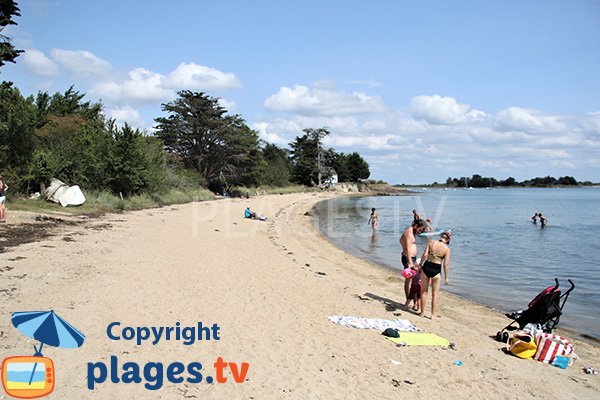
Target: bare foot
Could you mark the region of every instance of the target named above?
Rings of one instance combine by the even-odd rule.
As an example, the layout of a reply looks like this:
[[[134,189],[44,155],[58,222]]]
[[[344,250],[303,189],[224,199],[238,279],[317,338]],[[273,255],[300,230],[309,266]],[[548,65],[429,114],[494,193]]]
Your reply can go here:
[[[424,312],[420,312],[418,315],[421,317],[424,317]]]
[[[438,318],[438,316],[432,315],[431,318],[431,320],[437,320]]]

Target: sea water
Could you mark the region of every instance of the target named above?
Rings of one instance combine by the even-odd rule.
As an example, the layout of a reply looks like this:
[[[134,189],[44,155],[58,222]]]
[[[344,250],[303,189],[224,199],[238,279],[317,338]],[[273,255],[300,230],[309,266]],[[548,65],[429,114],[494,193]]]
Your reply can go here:
[[[452,257],[449,274],[450,284],[442,289],[503,311],[513,311],[526,308],[529,301],[543,289],[554,284],[554,277],[559,279],[563,293],[570,287],[566,279],[571,279],[576,286],[565,305],[559,326],[574,329],[584,334],[600,339],[600,188],[560,188],[520,189],[485,189],[463,190],[423,189],[411,196],[380,196],[336,198],[319,203],[315,208],[315,224],[335,245],[358,256],[394,269],[402,269],[399,239],[402,233],[412,222],[412,210],[416,209],[423,219],[431,217],[433,229],[452,229]],[[379,228],[374,233],[367,221],[372,208],[376,208],[379,218]],[[533,225],[531,218],[535,212],[542,212],[549,224],[542,229],[539,222]],[[418,237],[417,242],[420,257],[428,239]],[[397,293],[403,298],[400,285]]]

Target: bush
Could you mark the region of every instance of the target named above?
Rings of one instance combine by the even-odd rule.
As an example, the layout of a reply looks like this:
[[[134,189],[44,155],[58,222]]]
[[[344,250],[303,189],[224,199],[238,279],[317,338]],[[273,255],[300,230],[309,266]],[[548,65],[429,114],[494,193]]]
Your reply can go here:
[[[158,205],[152,198],[149,194],[140,194],[138,195],[134,195],[129,197],[125,199],[125,210],[136,210],[156,207]]]
[[[172,188],[183,192],[191,190],[194,190],[199,187],[205,187],[206,183],[196,171],[183,169],[183,168],[175,166],[168,166],[165,172],[165,186],[168,188]]]
[[[83,194],[86,196],[86,203],[84,203],[85,206],[97,209],[101,211],[121,210],[125,209],[125,202],[118,197],[113,194],[106,191],[97,192],[95,191],[87,191]]]

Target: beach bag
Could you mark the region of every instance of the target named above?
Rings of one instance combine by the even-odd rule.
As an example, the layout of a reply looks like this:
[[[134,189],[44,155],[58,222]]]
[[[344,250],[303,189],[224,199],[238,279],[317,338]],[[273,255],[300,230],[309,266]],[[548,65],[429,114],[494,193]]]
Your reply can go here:
[[[520,358],[525,359],[531,358],[535,355],[537,351],[537,347],[535,339],[528,331],[518,331],[508,340],[508,350],[514,355]]]
[[[389,337],[395,338],[399,338],[400,336],[400,335],[397,329],[390,328],[386,328],[382,333],[382,335]]]
[[[541,325],[539,324],[533,323],[529,323],[524,326],[523,331],[528,331],[534,338],[537,344],[539,340],[539,335],[543,333],[543,330]]]
[[[534,359],[544,363],[550,363],[554,360],[555,356],[571,356],[574,351],[574,346],[565,338],[555,334],[545,333],[541,333],[538,338],[538,348],[534,357]]]

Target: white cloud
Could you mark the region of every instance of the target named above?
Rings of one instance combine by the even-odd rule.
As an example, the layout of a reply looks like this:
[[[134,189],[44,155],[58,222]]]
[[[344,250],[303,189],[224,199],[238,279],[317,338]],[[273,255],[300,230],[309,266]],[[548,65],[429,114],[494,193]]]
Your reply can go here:
[[[302,86],[294,86],[283,89],[269,99],[272,109],[290,111],[293,115],[273,118],[265,117],[261,120],[270,136],[262,135],[282,145],[290,142],[307,127],[328,127],[332,133],[326,139],[326,145],[345,152],[359,151],[372,166],[373,176],[393,182],[445,180],[447,176],[460,176],[478,173],[503,179],[511,175],[520,180],[547,175],[560,176],[568,173],[579,179],[599,180],[589,177],[600,172],[590,167],[589,158],[600,157],[600,113],[596,112],[580,116],[555,116],[511,106],[494,116],[461,103],[451,97],[431,96],[416,96],[407,109],[389,109],[375,116],[358,112],[327,115],[314,109],[324,104],[322,93],[348,93],[328,90],[312,89]],[[435,159],[426,169],[421,166],[423,159]]]
[[[567,130],[567,125],[560,121],[558,117],[554,116],[543,115],[537,111],[525,109],[518,107],[510,107],[499,112],[496,117],[496,127],[501,130],[509,130],[528,132],[530,133],[559,132]]]
[[[26,69],[31,73],[42,76],[55,76],[58,72],[58,68],[57,64],[50,59],[51,58],[46,57],[44,53],[36,49],[27,49],[23,55],[23,63]]]
[[[237,105],[235,101],[223,98],[218,98],[218,103],[221,107],[225,108],[228,112],[234,111],[237,107]]]
[[[132,107],[128,106],[118,107],[112,108],[107,111],[107,116],[114,119],[118,125],[122,126],[126,123],[132,127],[144,127],[145,123],[140,114],[139,111]]]
[[[164,77],[163,87],[169,89],[180,90],[185,89],[206,91],[217,90],[236,89],[241,87],[241,83],[234,73],[226,73],[213,68],[192,63],[180,63],[175,70]]]
[[[593,141],[600,141],[600,112],[591,112],[577,122],[578,126],[584,131],[586,138]]]
[[[111,74],[113,71],[110,63],[100,58],[88,51],[75,51],[60,49],[52,49],[50,53],[51,58],[58,64],[65,68],[68,73],[78,76],[82,76],[88,78],[92,78],[105,77]]]
[[[387,126],[386,122],[382,120],[366,120],[362,125],[362,129],[368,132],[381,132],[386,130]]]
[[[88,80],[89,91],[103,100],[119,105],[144,103],[145,102],[163,102],[171,100],[176,96],[175,91],[183,89],[208,91],[241,88],[241,83],[234,73],[226,73],[213,68],[192,63],[181,63],[172,71],[165,75],[143,68],[135,68],[126,73],[120,73],[114,70],[109,62],[100,58],[88,51],[76,51],[60,49],[52,49],[49,58],[40,51],[32,48],[24,56],[24,65],[32,73],[43,76],[55,76],[60,75],[67,76],[71,81],[75,78],[79,78],[80,84]],[[233,109],[237,106],[234,101],[221,99],[220,103],[229,110]]]
[[[482,120],[487,117],[487,114],[481,111],[472,109],[469,105],[458,103],[453,97],[445,97],[437,95],[429,96],[416,96],[411,99],[410,110],[412,114],[415,118],[423,120],[434,125],[452,125],[466,123],[472,121]]]
[[[333,133],[344,135],[349,135],[360,131],[356,117],[323,117],[319,116],[315,117],[301,116],[296,115],[289,118],[265,119],[256,120],[254,123],[266,124],[270,132],[276,132],[282,137],[286,139],[287,143],[291,141],[297,136],[304,135],[303,130],[309,128],[319,128],[324,127],[328,129]],[[329,137],[325,139],[327,144]]]
[[[573,162],[561,160],[555,160],[551,162],[551,166],[552,165],[556,167],[570,169],[574,169],[577,167],[576,166]]]
[[[394,136],[390,135],[377,136],[373,135],[350,136],[344,135],[333,135],[328,138],[327,144],[334,147],[340,147],[344,150],[351,149],[348,151],[354,151],[355,148],[362,148],[372,150],[396,150],[400,147],[390,144],[390,140],[394,139]]]
[[[535,143],[539,146],[562,147],[575,147],[580,146],[583,141],[582,137],[577,134],[566,133],[556,136],[547,136],[538,138],[537,143]]]
[[[274,132],[270,131],[271,127],[269,124],[270,123],[263,122],[259,123],[251,124],[251,128],[259,132],[259,137],[267,142],[276,144],[282,146],[286,146],[290,141]]]
[[[294,88],[281,87],[278,93],[271,96],[265,101],[264,105],[268,110],[289,112],[302,115],[341,116],[354,114],[377,113],[384,111],[384,105],[380,98],[376,96],[369,96],[364,93],[358,92],[347,93],[347,92],[326,90],[317,88],[313,89],[300,85],[294,85]]]
[[[240,83],[234,74],[224,73],[212,68],[198,65],[193,63],[189,64],[181,63],[170,73],[166,75],[154,72],[144,68],[136,68],[128,72],[125,78],[113,77],[109,80],[100,81],[92,86],[92,92],[103,99],[119,104],[134,103],[166,102],[176,98],[176,90],[186,89],[193,90],[219,90],[240,87]],[[219,99],[220,104],[230,111],[237,106],[233,100]]]
[[[92,88],[93,93],[104,99],[119,104],[123,104],[129,102],[159,102],[171,100],[175,95],[173,91],[162,87],[162,82],[163,76],[143,68],[136,68],[128,73],[128,78],[120,82],[110,81],[99,83]]]
[[[533,141],[533,137],[522,132],[512,132],[498,131],[490,127],[474,127],[469,130],[469,135],[473,142],[486,145],[511,144],[516,145],[514,144],[530,143]]]

